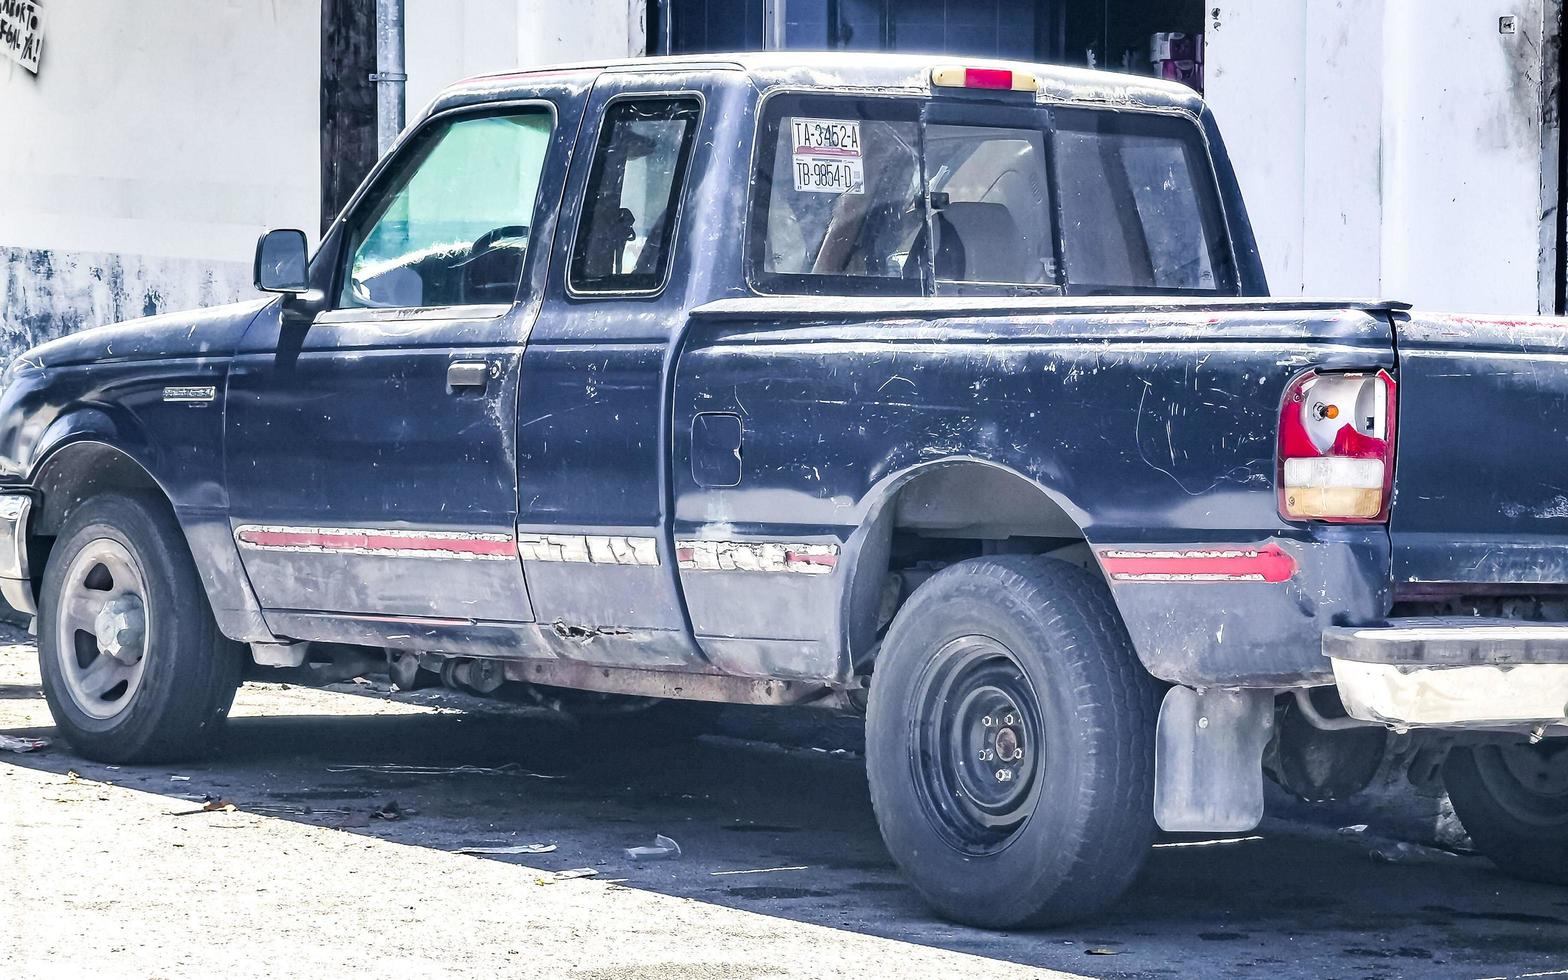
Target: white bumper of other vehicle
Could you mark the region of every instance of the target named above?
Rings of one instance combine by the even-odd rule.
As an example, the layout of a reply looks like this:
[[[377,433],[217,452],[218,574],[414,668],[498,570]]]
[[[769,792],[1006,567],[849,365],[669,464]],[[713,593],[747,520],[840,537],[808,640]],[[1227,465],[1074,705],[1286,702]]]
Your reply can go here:
[[[27,526],[32,502],[30,497],[20,494],[0,494],[0,595],[14,610],[27,615],[36,615],[36,607],[29,575],[27,547]]]
[[[1339,694],[1348,714],[1356,719],[1410,727],[1509,728],[1568,725],[1568,625],[1468,618],[1394,620],[1380,626],[1335,628],[1324,633],[1324,652],[1331,660]]]

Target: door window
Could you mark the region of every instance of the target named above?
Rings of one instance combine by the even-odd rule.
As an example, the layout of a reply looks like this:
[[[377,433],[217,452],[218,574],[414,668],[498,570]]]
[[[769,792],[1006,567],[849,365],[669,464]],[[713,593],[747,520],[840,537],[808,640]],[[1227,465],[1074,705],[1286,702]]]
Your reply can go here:
[[[571,260],[569,282],[577,292],[651,293],[662,288],[667,277],[679,204],[701,108],[695,98],[617,100],[607,107],[591,168]]]
[[[349,230],[340,308],[409,308],[511,303],[515,299],[528,246],[538,190],[553,125],[553,114],[546,108],[531,108],[499,114],[463,117],[429,127],[408,150],[385,189]]]

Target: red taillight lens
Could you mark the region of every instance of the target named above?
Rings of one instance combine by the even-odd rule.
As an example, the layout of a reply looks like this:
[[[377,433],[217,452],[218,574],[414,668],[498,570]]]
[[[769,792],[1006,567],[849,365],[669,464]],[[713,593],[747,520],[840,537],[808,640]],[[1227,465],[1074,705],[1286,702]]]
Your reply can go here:
[[[1007,90],[1013,88],[1013,74],[1010,70],[1002,69],[976,68],[965,68],[965,87],[981,89],[994,89]]]
[[[1287,388],[1280,415],[1278,481],[1280,512],[1287,519],[1346,523],[1387,521],[1393,483],[1396,383],[1386,370],[1371,373],[1321,374],[1312,370],[1296,378]]]
[[[958,65],[945,65],[933,68],[931,74],[932,84],[939,87],[990,90],[1008,90],[1022,92],[1038,92],[1038,79],[1031,73],[1011,69],[974,67]]]

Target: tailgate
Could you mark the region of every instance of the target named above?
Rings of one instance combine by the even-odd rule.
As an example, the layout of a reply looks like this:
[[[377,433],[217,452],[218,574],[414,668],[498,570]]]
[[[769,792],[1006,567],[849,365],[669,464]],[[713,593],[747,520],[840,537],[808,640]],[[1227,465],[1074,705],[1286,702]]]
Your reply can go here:
[[[1411,313],[1394,313],[1399,382],[1395,493],[1390,526],[1395,582],[1404,594],[1480,592],[1507,593],[1500,586],[1568,583],[1568,320],[1542,317],[1510,318]]]

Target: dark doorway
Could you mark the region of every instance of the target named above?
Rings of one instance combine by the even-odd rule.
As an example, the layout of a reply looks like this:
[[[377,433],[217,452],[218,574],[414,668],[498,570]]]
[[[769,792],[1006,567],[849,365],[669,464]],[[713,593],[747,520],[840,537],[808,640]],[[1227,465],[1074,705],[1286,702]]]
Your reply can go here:
[[[375,87],[369,76],[376,71],[375,27],[376,23],[376,0],[322,0],[321,71],[321,230],[323,235],[377,159],[376,106]]]
[[[1150,42],[1153,34],[1176,32],[1195,38],[1204,31],[1204,5],[1202,0],[1066,0],[1064,60],[1065,63],[1145,74],[1150,73]]]
[[[1179,34],[1185,42],[1167,57],[1199,61],[1205,8],[1202,0],[648,0],[649,53],[672,54],[761,49],[886,51],[977,56],[1100,67],[1142,74],[1158,74],[1162,69],[1150,60],[1154,34]],[[1202,79],[1200,71],[1182,78]]]

